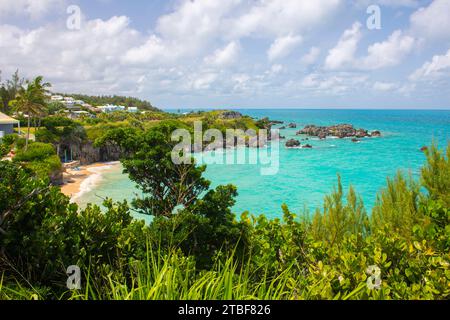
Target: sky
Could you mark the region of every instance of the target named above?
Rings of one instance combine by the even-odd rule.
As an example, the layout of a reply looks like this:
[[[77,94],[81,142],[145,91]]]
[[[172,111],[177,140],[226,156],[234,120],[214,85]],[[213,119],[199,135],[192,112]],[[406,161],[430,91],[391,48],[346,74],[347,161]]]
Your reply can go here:
[[[2,80],[7,79],[17,68],[27,79],[40,75],[53,84],[53,92],[80,93],[96,95],[113,94],[133,96],[149,100],[159,108],[337,108],[402,109],[450,109],[450,0],[164,0],[0,0],[0,67]]]

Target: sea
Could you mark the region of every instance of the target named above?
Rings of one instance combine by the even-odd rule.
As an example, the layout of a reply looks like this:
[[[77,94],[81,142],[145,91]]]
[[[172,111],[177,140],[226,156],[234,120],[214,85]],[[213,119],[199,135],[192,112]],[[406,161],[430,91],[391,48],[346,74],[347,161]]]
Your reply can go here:
[[[323,206],[323,198],[336,187],[339,174],[345,191],[352,185],[361,197],[369,214],[375,203],[378,192],[387,185],[387,177],[394,177],[398,171],[409,174],[418,179],[426,158],[421,148],[434,143],[443,150],[450,141],[450,110],[331,110],[277,109],[249,109],[235,110],[257,119],[267,117],[272,120],[284,121],[286,125],[294,122],[298,128],[280,130],[280,134],[288,139],[294,138],[300,140],[306,137],[295,136],[297,131],[310,124],[325,126],[340,124],[350,124],[370,131],[379,130],[383,135],[378,138],[363,138],[358,144],[349,139],[341,139],[333,138],[322,140],[311,138],[305,143],[312,145],[313,149],[287,149],[282,141],[276,148],[270,144],[264,151],[271,159],[272,151],[276,150],[276,160],[268,164],[266,155],[265,161],[227,161],[208,164],[205,175],[211,182],[212,189],[219,185],[232,184],[236,186],[239,193],[232,211],[237,215],[246,212],[256,215],[263,214],[270,218],[280,218],[282,214],[281,205],[286,204],[293,213],[301,213],[307,210],[312,211]],[[121,166],[114,166],[109,170],[105,170],[96,176],[95,183],[90,185],[77,199],[77,203],[82,207],[90,203],[101,205],[103,199],[108,197],[118,201],[125,200],[130,201],[141,193],[122,171]],[[229,156],[234,156],[237,160],[240,154],[248,152],[241,148],[222,151]],[[262,173],[267,166],[276,167],[275,173]],[[208,158],[212,154],[204,154],[203,161]]]

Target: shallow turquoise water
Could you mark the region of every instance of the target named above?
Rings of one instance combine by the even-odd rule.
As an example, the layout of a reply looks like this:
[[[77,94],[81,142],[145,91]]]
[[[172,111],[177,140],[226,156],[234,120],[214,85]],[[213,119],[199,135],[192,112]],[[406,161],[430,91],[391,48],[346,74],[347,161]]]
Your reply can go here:
[[[322,204],[323,196],[331,192],[337,180],[337,174],[341,174],[343,185],[347,188],[351,183],[362,197],[368,209],[373,206],[377,192],[385,185],[387,176],[394,176],[397,170],[411,171],[416,177],[426,157],[419,149],[435,140],[443,148],[450,139],[450,111],[344,110],[277,110],[239,110],[243,113],[256,118],[267,117],[274,120],[281,120],[287,123],[294,122],[301,128],[307,124],[328,125],[346,123],[369,130],[381,130],[384,137],[366,139],[356,144],[347,139],[312,140],[308,142],[313,145],[315,149],[285,149],[284,144],[280,145],[278,174],[271,176],[261,175],[260,169],[268,165],[226,165],[214,164],[208,166],[206,177],[212,181],[212,186],[231,183],[237,186],[239,194],[234,210],[238,214],[248,210],[254,214],[265,214],[270,217],[279,217],[281,213],[281,204],[286,203],[294,213],[302,210],[305,206],[312,209]],[[102,200],[98,197],[109,197],[115,200],[132,199],[138,192],[130,181],[118,169],[105,173],[96,188],[83,196],[80,200],[82,205],[90,202],[99,204]],[[287,137],[295,137],[295,132],[300,129],[288,129],[280,132]],[[242,153],[244,150],[229,150],[228,153]]]

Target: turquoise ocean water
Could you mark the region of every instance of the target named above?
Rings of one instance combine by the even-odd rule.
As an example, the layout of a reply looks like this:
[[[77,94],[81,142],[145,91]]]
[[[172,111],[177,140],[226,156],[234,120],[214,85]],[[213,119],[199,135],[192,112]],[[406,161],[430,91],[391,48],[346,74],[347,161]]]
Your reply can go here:
[[[425,155],[419,150],[423,146],[428,145],[434,140],[443,148],[450,140],[450,111],[428,111],[410,110],[406,111],[388,110],[259,110],[238,110],[247,115],[257,118],[268,117],[273,120],[280,120],[289,123],[293,122],[299,125],[297,129],[282,130],[281,134],[289,138],[297,138],[294,133],[307,124],[328,125],[347,123],[369,130],[380,130],[384,136],[380,138],[368,138],[359,143],[354,143],[348,139],[329,139],[321,141],[315,139],[308,141],[315,148],[311,149],[285,149],[284,143],[280,145],[278,174],[271,176],[261,175],[261,168],[268,165],[234,164],[213,164],[208,166],[206,177],[212,181],[212,187],[222,184],[233,184],[237,186],[239,194],[234,210],[237,215],[247,210],[253,214],[264,214],[272,218],[281,216],[281,204],[286,203],[292,211],[299,212],[305,207],[312,209],[322,205],[324,195],[330,193],[337,181],[337,174],[341,175],[343,184],[346,189],[351,183],[362,197],[366,206],[370,210],[376,200],[376,194],[386,183],[386,177],[395,175],[399,169],[417,176],[425,160]],[[115,200],[132,199],[138,192],[131,181],[117,168],[104,173],[96,187],[82,196],[78,202],[82,205],[89,203],[102,203],[101,198],[109,197]],[[247,151],[239,150],[228,150],[227,153],[241,153]]]

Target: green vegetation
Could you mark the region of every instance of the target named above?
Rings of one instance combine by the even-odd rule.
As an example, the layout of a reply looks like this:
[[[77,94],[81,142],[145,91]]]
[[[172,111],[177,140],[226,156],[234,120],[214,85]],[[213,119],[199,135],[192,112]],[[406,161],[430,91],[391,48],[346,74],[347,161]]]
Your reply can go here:
[[[36,117],[40,118],[44,114],[46,106],[46,97],[47,89],[51,85],[48,83],[43,83],[43,77],[39,76],[32,81],[26,81],[26,87],[22,87],[19,89],[15,99],[10,101],[9,104],[15,111],[20,112],[27,115],[27,132],[25,148],[26,150],[28,147],[30,136],[30,130],[32,117]]]
[[[1,158],[7,155],[11,150],[16,139],[15,135],[5,135],[0,141],[0,158]]]
[[[12,76],[12,78],[3,83],[0,83],[0,100],[1,104],[0,107],[0,111],[4,113],[9,114],[11,110],[10,105],[10,101],[14,100],[22,87],[25,80],[19,77],[18,69]]]
[[[96,205],[80,210],[46,180],[35,176],[18,163],[0,162],[0,239],[1,255],[0,298],[12,299],[238,299],[448,299],[450,295],[450,268],[449,185],[450,175],[449,144],[446,155],[435,147],[430,148],[420,181],[413,181],[399,173],[379,195],[371,216],[367,215],[361,200],[351,187],[346,196],[339,180],[336,190],[325,198],[323,209],[311,215],[306,212],[297,217],[283,205],[283,219],[269,220],[263,216],[254,217],[247,213],[237,220],[231,211],[237,191],[234,186],[221,186],[204,193],[210,183],[202,177],[203,168],[192,166],[174,166],[170,160],[171,142],[167,133],[180,123],[168,121],[147,129],[115,128],[99,139],[98,143],[115,143],[122,136],[123,162],[126,170],[144,193],[145,198],[136,200],[132,206],[155,217],[150,225],[132,219],[130,205],[106,200],[104,213]],[[65,270],[70,265],[78,265],[83,271],[82,291],[67,291]],[[48,146],[31,144],[27,154],[19,156],[27,160],[50,154]],[[381,283],[370,271],[370,265],[379,268]],[[380,286],[376,288],[368,286],[368,282]]]
[[[62,165],[60,160],[56,153],[54,147],[50,144],[35,142],[29,145],[28,149],[20,149],[17,153],[13,160],[14,162],[19,163],[39,177],[44,178],[51,178],[52,182],[55,182],[56,176],[58,176],[60,173]]]

